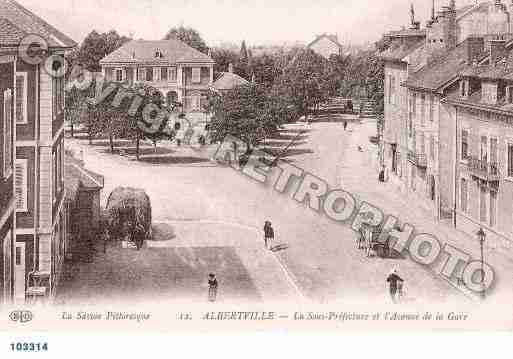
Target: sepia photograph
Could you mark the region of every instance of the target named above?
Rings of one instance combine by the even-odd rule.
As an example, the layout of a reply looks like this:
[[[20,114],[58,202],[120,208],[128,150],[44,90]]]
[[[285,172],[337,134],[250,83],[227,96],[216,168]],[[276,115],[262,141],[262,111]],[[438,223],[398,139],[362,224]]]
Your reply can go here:
[[[321,0],[317,2],[282,0],[125,0],[0,0],[0,332],[20,333],[32,331],[108,332],[301,331],[513,331],[513,0]],[[9,353],[49,351],[45,341],[13,341],[5,348]]]

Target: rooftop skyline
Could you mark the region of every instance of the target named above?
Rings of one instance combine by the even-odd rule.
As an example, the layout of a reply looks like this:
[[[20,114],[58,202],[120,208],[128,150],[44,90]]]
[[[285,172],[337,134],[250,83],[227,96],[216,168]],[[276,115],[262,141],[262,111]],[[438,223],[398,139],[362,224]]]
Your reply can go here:
[[[102,32],[114,29],[123,35],[150,40],[162,39],[165,34],[171,27],[181,25],[193,27],[198,30],[209,46],[215,46],[224,43],[239,43],[244,39],[249,46],[312,41],[317,34],[328,33],[337,34],[340,42],[344,45],[357,45],[377,41],[384,32],[398,29],[410,23],[410,7],[413,2],[417,20],[423,24],[430,17],[432,0],[390,0],[386,2],[371,0],[321,0],[314,2],[303,0],[215,0],[211,1],[189,0],[176,0],[172,2],[163,0],[80,0],[68,0],[41,2],[37,0],[19,0],[20,3],[52,24],[80,43],[92,29]],[[457,0],[457,7],[476,2],[473,0]],[[435,0],[437,9],[450,1]]]

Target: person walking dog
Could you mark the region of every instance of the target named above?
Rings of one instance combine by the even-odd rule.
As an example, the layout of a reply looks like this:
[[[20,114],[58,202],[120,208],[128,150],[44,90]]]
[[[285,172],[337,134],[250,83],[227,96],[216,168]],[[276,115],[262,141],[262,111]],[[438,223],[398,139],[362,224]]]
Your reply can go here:
[[[394,268],[389,275],[386,280],[389,284],[389,290],[390,296],[393,302],[396,304],[402,295],[402,289],[404,281],[397,273],[397,270]]]

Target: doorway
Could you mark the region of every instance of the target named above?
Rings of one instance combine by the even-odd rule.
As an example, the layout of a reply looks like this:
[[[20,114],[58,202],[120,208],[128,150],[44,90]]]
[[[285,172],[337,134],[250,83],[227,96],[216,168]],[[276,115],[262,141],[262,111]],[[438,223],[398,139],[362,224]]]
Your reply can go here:
[[[25,243],[21,242],[17,242],[15,246],[15,301],[25,301],[26,283],[26,269],[25,254],[26,256],[25,247]]]

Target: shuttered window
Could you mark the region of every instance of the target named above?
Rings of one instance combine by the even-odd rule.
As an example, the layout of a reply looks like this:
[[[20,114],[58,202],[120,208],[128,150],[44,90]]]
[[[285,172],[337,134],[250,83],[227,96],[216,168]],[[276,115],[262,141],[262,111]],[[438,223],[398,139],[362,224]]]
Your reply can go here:
[[[461,133],[461,160],[465,160],[469,158],[468,145],[469,147],[468,140],[469,134],[467,130],[462,130]]]
[[[27,72],[17,72],[16,75],[16,124],[26,124],[27,122]]]
[[[201,68],[192,68],[192,82],[195,83],[200,83],[201,81]]]
[[[172,82],[176,82],[177,78],[177,71],[176,67],[171,67],[169,68],[168,69],[168,73],[169,81]]]
[[[460,203],[461,211],[465,213],[468,211],[468,185],[466,179],[461,178],[460,193]]]
[[[164,67],[163,68],[162,66],[161,71],[160,77],[162,81],[167,81],[168,77],[168,68]]]
[[[3,116],[4,120],[3,139],[3,161],[2,174],[5,179],[10,176],[12,172],[13,149],[12,128],[12,90],[5,90],[3,96]]]
[[[27,196],[27,159],[16,159],[15,164],[15,186],[16,202],[16,206],[17,212],[24,212],[28,211],[27,206],[28,201]]]
[[[508,170],[508,177],[513,178],[513,144],[508,144],[507,149]]]

